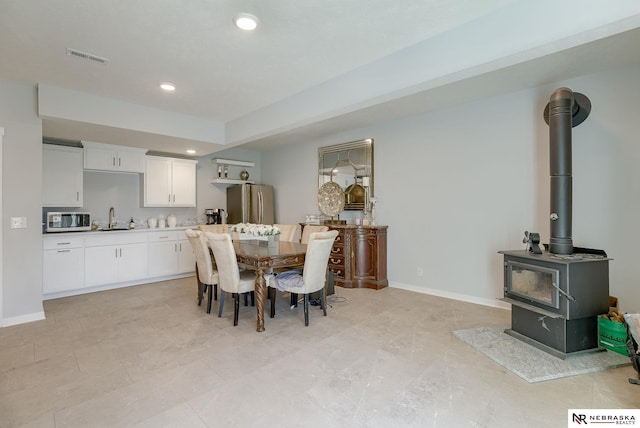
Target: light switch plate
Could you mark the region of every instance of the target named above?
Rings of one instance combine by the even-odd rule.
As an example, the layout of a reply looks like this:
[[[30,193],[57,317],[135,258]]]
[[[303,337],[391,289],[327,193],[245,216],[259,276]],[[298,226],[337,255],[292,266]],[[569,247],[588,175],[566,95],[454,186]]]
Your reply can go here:
[[[27,226],[27,218],[25,217],[11,217],[11,228],[26,228]]]

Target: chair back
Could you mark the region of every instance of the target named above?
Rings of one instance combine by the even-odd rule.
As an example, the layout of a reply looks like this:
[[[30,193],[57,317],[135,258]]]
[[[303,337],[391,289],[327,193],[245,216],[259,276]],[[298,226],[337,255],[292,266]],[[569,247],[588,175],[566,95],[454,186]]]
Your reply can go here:
[[[328,226],[320,225],[305,225],[305,226],[302,233],[301,242],[303,244],[308,244],[311,233],[320,232],[325,232],[329,230]]]
[[[218,234],[209,232],[205,232],[205,236],[213,252],[217,268],[219,281],[219,285],[225,292],[237,293],[240,280],[240,276],[238,264],[235,251],[230,233],[224,233]]]
[[[310,234],[305,258],[305,262],[303,272],[303,286],[298,293],[302,294],[311,293],[319,290],[324,287],[328,262],[332,247],[339,231],[333,230],[324,232],[315,232]]]
[[[192,247],[196,260],[199,281],[204,284],[211,284],[212,277],[215,273],[210,253],[206,239],[201,231],[196,231],[188,228],[185,233]]]
[[[228,233],[228,227],[230,227],[226,224],[212,224],[202,225],[202,224],[198,226],[198,229],[203,232],[220,233]]]
[[[280,231],[279,241],[296,242],[300,242],[299,239],[296,239],[300,226],[296,224],[274,224]]]

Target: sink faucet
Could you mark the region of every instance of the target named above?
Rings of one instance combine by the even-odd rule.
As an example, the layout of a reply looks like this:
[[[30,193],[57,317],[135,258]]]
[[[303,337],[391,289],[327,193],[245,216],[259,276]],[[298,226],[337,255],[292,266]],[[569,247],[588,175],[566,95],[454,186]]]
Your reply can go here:
[[[115,227],[116,223],[113,221],[115,216],[115,212],[114,207],[111,207],[109,211],[109,217],[108,224],[108,228],[112,228]]]

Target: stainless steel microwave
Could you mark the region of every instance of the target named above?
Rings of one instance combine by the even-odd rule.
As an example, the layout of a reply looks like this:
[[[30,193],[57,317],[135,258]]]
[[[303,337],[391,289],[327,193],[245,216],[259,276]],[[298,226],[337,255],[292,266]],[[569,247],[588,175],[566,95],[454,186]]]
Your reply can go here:
[[[48,212],[46,222],[46,232],[61,232],[84,231],[91,230],[91,214],[87,212]]]

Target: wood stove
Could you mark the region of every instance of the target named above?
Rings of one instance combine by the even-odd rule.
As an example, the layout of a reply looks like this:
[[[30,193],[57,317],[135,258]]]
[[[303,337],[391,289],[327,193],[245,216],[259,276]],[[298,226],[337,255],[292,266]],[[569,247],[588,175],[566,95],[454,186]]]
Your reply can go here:
[[[541,254],[535,254],[527,250],[515,251],[500,251],[504,256],[504,300],[512,305],[512,326],[507,333],[556,356],[562,358],[575,353],[590,352],[598,349],[597,316],[608,311],[609,282],[609,259],[602,251],[584,249],[585,253],[575,252],[570,255],[558,255],[546,251]]]
[[[552,94],[544,112],[545,121],[549,124],[550,148],[550,243],[543,253],[538,246],[539,234],[524,232],[528,249],[519,251],[500,251],[504,256],[504,300],[512,304],[512,327],[507,333],[561,358],[571,354],[598,350],[597,315],[608,312],[609,281],[608,258],[603,251],[574,247],[571,233],[572,219],[572,128],[582,123],[589,115],[591,108],[590,100],[582,94],[573,92],[568,88],[559,88]]]

